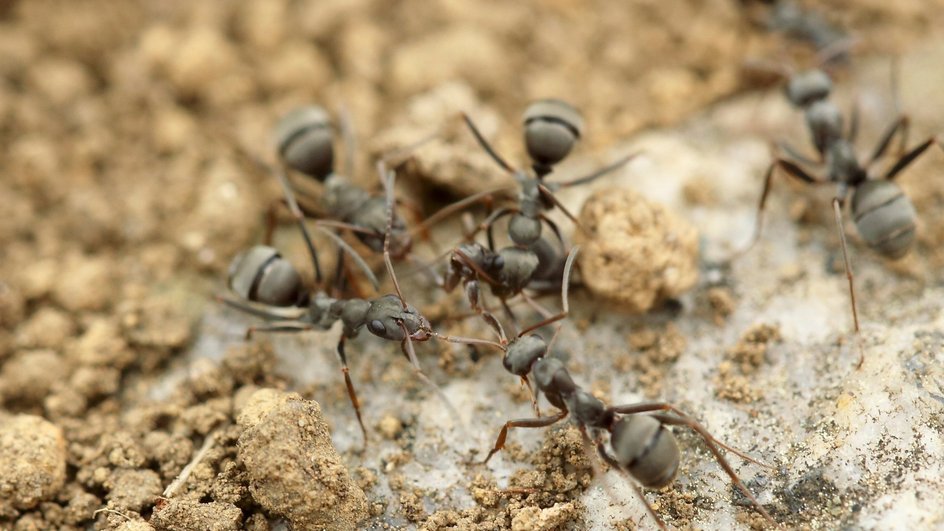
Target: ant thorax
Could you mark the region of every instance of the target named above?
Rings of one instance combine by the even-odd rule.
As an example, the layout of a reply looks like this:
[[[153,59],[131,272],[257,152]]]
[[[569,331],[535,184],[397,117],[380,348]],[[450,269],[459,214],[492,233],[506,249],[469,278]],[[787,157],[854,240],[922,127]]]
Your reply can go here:
[[[322,198],[322,205],[325,210],[338,219],[346,219],[360,209],[370,198],[369,192],[357,186],[347,178],[336,173],[332,173],[324,182],[324,192]]]
[[[824,154],[829,172],[828,177],[831,181],[845,184],[851,186],[855,186],[863,182],[867,179],[867,174],[859,162],[853,147],[849,141],[843,138],[839,138],[831,143]]]

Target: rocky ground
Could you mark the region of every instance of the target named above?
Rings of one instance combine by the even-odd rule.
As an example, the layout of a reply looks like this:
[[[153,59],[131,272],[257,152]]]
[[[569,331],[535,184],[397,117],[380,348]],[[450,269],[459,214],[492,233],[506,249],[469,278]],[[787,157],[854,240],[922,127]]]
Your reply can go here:
[[[623,478],[591,459],[573,428],[513,431],[507,448],[486,465],[479,464],[505,419],[530,415],[528,396],[494,354],[430,342],[420,347],[420,363],[459,411],[458,418],[417,378],[394,346],[364,334],[348,347],[371,441],[365,451],[333,354],[338,331],[242,341],[250,319],[215,304],[231,256],[260,237],[264,208],[278,193],[274,180],[247,164],[239,149],[271,158],[268,129],[280,112],[310,101],[349,108],[360,140],[358,180],[374,185],[366,157],[442,129],[444,140],[423,147],[401,176],[401,191],[431,211],[451,197],[502,183],[500,175],[449,118],[465,109],[511,160],[523,161],[517,118],[529,98],[552,95],[567,98],[583,111],[589,132],[560,174],[579,175],[630,151],[641,155],[615,176],[561,194],[564,203],[598,231],[583,241],[590,261],[595,240],[611,252],[655,257],[611,272],[625,275],[607,298],[576,288],[572,316],[556,344],[579,383],[610,404],[662,399],[680,405],[724,441],[775,467],[767,469],[733,459],[737,471],[776,520],[791,528],[932,528],[942,526],[941,307],[943,152],[931,150],[899,179],[920,214],[916,251],[900,262],[885,262],[866,250],[849,222],[866,360],[860,369],[828,192],[777,182],[760,245],[728,268],[715,265],[748,238],[771,139],[805,137],[802,120],[778,95],[741,75],[746,61],[760,57],[810,61],[808,52],[752,24],[735,2],[524,2],[508,3],[336,1],[127,4],[88,0],[0,3],[0,204],[0,471],[0,529],[171,529],[386,528],[461,529],[650,528],[653,524]],[[941,12],[920,1],[836,3],[825,16],[861,39],[850,66],[839,70],[838,100],[862,102],[862,144],[872,144],[894,114],[888,79],[890,56],[900,54],[901,105],[912,113],[912,143],[944,129]],[[684,457],[676,483],[646,497],[669,524],[681,528],[762,528],[766,524],[735,489],[696,437],[676,429]],[[440,301],[404,272],[405,291],[442,330],[484,337],[476,321],[453,319],[464,305],[458,294]],[[583,203],[591,196],[628,204],[636,215],[609,240],[603,211]],[[304,269],[303,247],[288,224],[277,234],[277,244]],[[577,240],[571,222],[556,217]]]

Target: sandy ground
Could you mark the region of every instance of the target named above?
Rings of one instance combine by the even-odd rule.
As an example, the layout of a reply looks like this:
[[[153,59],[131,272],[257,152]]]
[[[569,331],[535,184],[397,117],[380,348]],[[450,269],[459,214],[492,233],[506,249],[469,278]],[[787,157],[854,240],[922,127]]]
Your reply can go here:
[[[560,196],[575,213],[593,191],[628,186],[699,229],[700,279],[692,291],[643,315],[629,315],[582,290],[573,293],[573,316],[556,344],[579,383],[610,404],[662,399],[682,406],[726,442],[776,467],[772,470],[735,461],[737,471],[777,520],[788,527],[900,529],[944,527],[941,494],[941,334],[942,152],[930,152],[900,179],[921,217],[916,252],[898,263],[882,262],[852,237],[866,359],[859,371],[828,196],[778,182],[759,247],[728,269],[710,266],[748,238],[770,139],[805,137],[801,118],[773,91],[752,90],[738,74],[745,59],[796,52],[746,21],[735,2],[593,2],[490,3],[341,1],[146,5],[92,2],[0,2],[0,210],[6,213],[0,222],[0,529],[240,529],[318,526],[423,529],[648,528],[654,526],[622,477],[594,466],[574,429],[514,431],[507,448],[486,466],[479,464],[505,419],[530,415],[527,394],[491,354],[431,343],[420,346],[421,363],[460,411],[459,420],[413,374],[395,348],[364,334],[348,346],[371,440],[364,452],[333,352],[339,330],[243,342],[250,319],[216,305],[230,257],[260,237],[264,207],[279,193],[272,179],[245,164],[233,146],[270,157],[268,129],[281,111],[311,101],[350,108],[365,154],[435,129],[425,121],[446,115],[436,98],[474,113],[511,160],[523,160],[517,118],[529,98],[563,96],[583,110],[589,133],[560,175],[578,175],[630,151],[643,153],[618,175]],[[940,12],[920,2],[859,2],[834,6],[826,15],[864,40],[835,97],[863,104],[863,142],[872,142],[893,115],[888,85],[889,53],[901,53],[901,100],[913,118],[912,143],[944,128],[941,65]],[[762,528],[765,524],[736,491],[696,438],[678,430],[683,464],[674,486],[646,496],[670,525],[681,528]],[[440,302],[411,277],[406,292],[445,329],[470,336],[487,333],[473,320],[454,322],[442,317],[464,306],[459,296]],[[432,168],[456,158],[475,175],[495,174],[455,132]],[[447,199],[407,174],[401,191],[439,205]],[[304,254],[292,228],[285,226],[276,241],[300,267]],[[292,503],[295,491],[323,493],[332,503]],[[273,483],[273,471],[301,461],[315,464]],[[269,387],[297,391],[321,407],[290,396],[256,394]],[[172,483],[199,456],[183,484]],[[366,169],[356,178],[376,182]]]

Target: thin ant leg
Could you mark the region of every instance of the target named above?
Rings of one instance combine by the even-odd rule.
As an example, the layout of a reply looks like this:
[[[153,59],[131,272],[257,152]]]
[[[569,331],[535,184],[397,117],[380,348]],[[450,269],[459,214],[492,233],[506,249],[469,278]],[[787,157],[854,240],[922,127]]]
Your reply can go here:
[[[344,262],[345,255],[343,249],[339,248],[337,252],[335,272],[335,278],[333,283],[334,297],[339,298],[343,296],[345,288],[345,273],[346,265]]]
[[[387,217],[387,222],[383,244],[383,256],[386,267],[394,285],[397,294],[403,309],[407,309],[407,305],[401,291],[392,263],[389,250],[390,240],[394,218],[394,194],[395,172],[387,172],[385,161],[381,160],[377,163],[378,172],[385,184]]]
[[[608,410],[615,414],[630,415],[662,411],[666,411],[671,412],[681,418],[687,419],[696,424],[702,429],[698,432],[704,437],[707,437],[713,444],[737,455],[747,461],[762,467],[770,469],[774,469],[776,467],[761,462],[745,453],[724,443],[713,436],[703,427],[695,421],[693,417],[679,408],[669,403],[661,402],[642,402],[640,403],[609,407]]]
[[[506,299],[500,297],[500,302],[502,306],[503,310],[511,323],[516,336],[521,335],[518,333],[519,327],[519,323],[517,318],[508,303]]]
[[[489,247],[493,252],[495,249],[493,227],[496,222],[502,217],[520,212],[519,209],[506,207],[497,210],[488,216],[469,237],[474,237],[482,228],[486,229],[487,237]]]
[[[839,234],[846,275],[848,282],[850,301],[854,323],[854,331],[859,352],[859,360],[856,366],[857,369],[861,367],[864,361],[864,354],[860,340],[860,331],[854,285],[854,276],[848,256],[846,240],[844,228],[842,222],[842,198],[836,197],[831,201]]]
[[[438,339],[449,342],[458,344],[477,345],[489,346],[503,352],[505,351],[505,347],[501,344],[488,340],[457,336],[445,335],[437,332],[433,332],[432,335]]]
[[[267,325],[254,325],[247,328],[245,335],[245,340],[248,341],[252,339],[256,333],[282,333],[280,332],[295,333],[313,330],[313,326],[309,323],[298,321],[282,321],[275,324]]]
[[[896,163],[885,175],[885,179],[892,180],[902,171],[927,150],[933,143],[944,150],[944,147],[936,136],[930,138],[902,156]]]
[[[439,396],[450,413],[456,420],[458,426],[462,426],[461,416],[441,388],[430,379],[424,372],[419,364],[411,336],[405,325],[401,320],[397,322],[404,335],[404,339],[401,343],[401,350],[413,366],[415,374]]]
[[[605,463],[609,466],[625,477],[639,499],[643,502],[648,513],[654,520],[661,530],[668,531],[666,524],[659,516],[646,498],[641,488],[637,483],[619,464],[606,450],[602,442],[597,440],[596,445],[598,454]]]
[[[339,256],[343,256],[344,251],[351,256],[355,263],[364,273],[376,291],[380,288],[379,282],[371,269],[363,259],[351,246],[335,233],[319,226],[317,229],[333,240],[339,246]],[[343,264],[339,259],[339,267]]]
[[[345,150],[345,163],[344,170],[349,177],[355,178],[356,164],[357,136],[354,127],[352,118],[346,105],[342,103],[338,108],[338,118],[340,129],[341,137],[343,141]]]
[[[562,305],[562,312],[557,315],[546,318],[540,322],[533,325],[521,331],[518,335],[518,337],[543,326],[559,321],[567,317],[569,313],[569,299],[568,295],[569,285],[569,280],[573,265],[579,250],[579,246],[575,246],[571,251],[566,260],[563,274],[561,291]]]
[[[543,214],[541,214],[540,219],[545,222],[555,235],[561,245],[561,247],[563,250],[566,246],[562,233],[558,225],[552,220]]]
[[[765,173],[764,184],[756,212],[755,223],[753,234],[747,246],[736,252],[728,261],[732,261],[742,256],[752,249],[759,240],[762,232],[764,216],[763,216],[766,203],[771,187],[776,168],[779,167],[787,171],[787,174],[798,179],[807,184],[815,184],[825,182],[821,179],[818,179],[812,176],[793,162],[780,158],[776,158],[770,165]]]
[[[779,527],[779,525],[772,517],[743,483],[716,445],[716,439],[702,426],[698,422],[691,418],[682,418],[671,415],[659,414],[650,415],[662,424],[677,425],[687,427],[691,429],[700,435],[719,464],[730,478],[735,485],[752,503],[760,514],[771,523]]]
[[[229,298],[222,295],[215,295],[217,301],[242,312],[269,320],[298,320],[303,317],[306,312],[306,308],[292,307],[278,307],[263,305],[259,307],[243,301]]]
[[[850,113],[850,122],[847,137],[851,144],[855,144],[858,134],[859,129],[860,113],[859,98],[857,96],[853,98],[853,102]]]
[[[547,319],[554,315],[546,308],[540,304],[533,298],[528,295],[525,291],[518,293],[524,301],[544,319]]]
[[[785,141],[780,141],[775,144],[777,149],[784,151],[789,157],[800,162],[801,163],[814,166],[822,164],[822,160],[815,160],[805,155],[791,144]]]
[[[497,281],[481,268],[478,264],[459,249],[455,249],[453,252],[454,256],[458,259],[465,265],[476,272],[479,277],[490,285],[498,285]]]
[[[500,167],[509,173],[515,173],[514,168],[503,159],[484,137],[468,115],[463,112],[461,116],[479,144]]]
[[[323,279],[322,273],[317,253],[310,235],[304,222],[304,216],[297,204],[286,174],[284,168],[279,167],[275,172],[282,188],[283,194],[292,214],[296,221],[301,231],[313,263],[315,271],[316,283],[320,285]]]
[[[341,369],[344,377],[349,399],[353,407],[362,432],[365,448],[367,444],[367,432],[362,417],[359,400],[351,378],[344,346],[347,339],[347,337],[342,333],[336,350],[341,364]]]
[[[564,188],[578,186],[589,183],[622,167],[636,157],[639,153],[634,153],[624,157],[585,176],[568,181],[552,182],[546,183],[547,187],[553,191]]]
[[[542,428],[553,425],[566,417],[569,413],[565,410],[553,415],[544,417],[508,420],[502,427],[496,440],[495,444],[483,462],[484,465],[489,461],[494,454],[503,449],[506,441],[508,430],[511,428]]]
[[[907,137],[907,131],[909,128],[910,120],[909,116],[902,114],[891,124],[882,136],[875,148],[866,166],[870,166],[883,156],[889,146],[892,142],[896,134],[900,135],[903,138]],[[904,151],[903,147],[900,152]]]
[[[440,209],[414,227],[411,233],[414,234],[418,232],[425,231],[431,226],[452,215],[480,202],[484,202],[501,192],[506,192],[510,189],[506,187],[504,188],[497,188],[476,193],[463,199],[457,201]]]
[[[575,224],[582,232],[586,233],[586,229],[582,226],[578,220],[557,198],[549,188],[543,184],[539,184],[538,187],[541,194],[552,202],[557,208],[561,210],[563,214]]]

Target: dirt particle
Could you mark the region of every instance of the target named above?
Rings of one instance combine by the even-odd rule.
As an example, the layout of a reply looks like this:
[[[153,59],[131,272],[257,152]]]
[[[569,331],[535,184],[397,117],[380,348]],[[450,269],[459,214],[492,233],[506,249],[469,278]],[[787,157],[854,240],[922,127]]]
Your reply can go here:
[[[524,508],[515,514],[512,520],[512,531],[549,531],[557,528],[564,523],[573,520],[576,508],[573,503],[557,503],[551,507],[543,509],[533,506]]]
[[[65,308],[73,312],[82,311],[97,311],[105,308],[112,303],[116,293],[117,277],[114,267],[115,262],[104,256],[73,255],[66,259],[64,268],[68,273],[59,276],[53,288],[53,296],[56,301]]]
[[[727,318],[732,314],[735,308],[736,304],[731,292],[728,288],[720,287],[713,287],[708,290],[707,295],[709,304],[713,312],[713,320],[717,326],[722,326]]]
[[[51,348],[55,349],[61,347],[67,338],[75,333],[75,325],[68,315],[61,311],[47,306],[40,309],[17,329],[15,339],[16,346],[22,348]]]
[[[367,502],[363,492],[351,478],[343,462],[333,446],[319,406],[316,402],[303,400],[297,393],[285,393],[271,389],[261,389],[254,394],[238,416],[238,424],[246,429],[238,440],[238,457],[244,464],[249,477],[249,488],[255,501],[272,513],[285,517],[297,528],[354,529],[358,522],[367,517]]]
[[[393,415],[387,414],[378,422],[378,428],[381,433],[386,439],[391,440],[395,439],[402,431],[403,425],[401,421]]]
[[[232,504],[219,502],[199,503],[191,500],[179,499],[174,499],[166,502],[159,510],[155,510],[150,523],[157,529],[164,531],[238,531],[241,527],[243,517],[242,512],[239,508]]]
[[[25,405],[31,405],[42,402],[55,384],[59,382],[66,374],[66,368],[63,364],[62,359],[54,350],[37,350],[35,351],[25,351],[17,354],[3,364],[0,373],[0,401],[7,402],[17,401]]]
[[[61,428],[39,417],[30,415],[18,415],[10,417],[0,417],[0,513],[6,512],[2,506],[9,503],[16,509],[28,509],[36,506],[39,502],[53,498],[63,486],[66,478],[66,444]]]
[[[622,310],[635,313],[645,312],[661,300],[678,296],[692,287],[697,279],[698,242],[695,228],[662,206],[651,203],[634,191],[627,189],[603,189],[591,196],[581,210],[579,221],[588,233],[577,231],[577,239],[583,248],[578,258],[584,282],[596,296],[612,302]]]
[[[163,486],[160,476],[152,470],[144,469],[119,469],[114,472],[110,480],[105,486],[111,490],[105,497],[111,507],[121,510],[128,510],[138,512],[154,503],[163,490]]]

